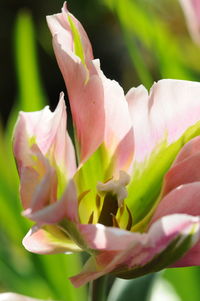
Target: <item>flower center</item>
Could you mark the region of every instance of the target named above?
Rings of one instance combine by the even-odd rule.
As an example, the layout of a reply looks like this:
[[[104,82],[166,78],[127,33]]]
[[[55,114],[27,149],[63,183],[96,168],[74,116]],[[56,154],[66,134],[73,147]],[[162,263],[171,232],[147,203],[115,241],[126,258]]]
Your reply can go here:
[[[103,198],[103,201],[101,209],[98,220],[98,222],[106,226],[116,227],[125,229],[130,230],[132,226],[132,216],[127,206],[124,201],[127,196],[127,192],[126,187],[130,180],[130,176],[123,171],[120,171],[119,179],[117,180],[112,179],[104,183],[98,183],[97,188],[98,191]]]
[[[116,213],[117,215],[118,207],[118,203],[116,195],[112,195],[111,193],[107,193],[104,198],[104,200],[102,208],[98,221],[98,223],[100,223],[106,226],[113,226],[113,219],[115,219]]]

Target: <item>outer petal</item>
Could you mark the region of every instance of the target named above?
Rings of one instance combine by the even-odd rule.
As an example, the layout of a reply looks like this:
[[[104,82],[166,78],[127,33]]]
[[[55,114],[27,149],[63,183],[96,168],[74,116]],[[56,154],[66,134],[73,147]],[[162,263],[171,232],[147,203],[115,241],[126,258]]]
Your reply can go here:
[[[152,222],[167,214],[180,213],[184,213],[192,215],[200,215],[199,199],[200,195],[200,174],[199,170],[200,158],[200,138],[199,136],[186,143],[179,153],[172,166],[167,173],[164,178],[163,188],[161,194],[160,199],[161,199],[152,219]]]
[[[78,228],[88,247],[89,248],[94,250],[117,251],[121,251],[129,247],[132,242],[134,241],[139,242],[141,243],[147,239],[147,234],[133,233],[132,232],[120,229],[111,227],[105,227],[104,225],[100,224],[81,224]],[[119,243],[120,240],[120,245]]]
[[[167,214],[180,213],[185,213],[190,214],[196,216],[200,216],[200,207],[199,203],[200,193],[200,175],[199,171],[200,155],[200,138],[196,137],[186,144],[178,155],[174,162],[172,167],[166,175],[164,181],[164,185],[162,195],[165,196],[160,202],[156,210],[152,219],[152,223],[163,216]],[[173,265],[174,267],[189,266],[200,265],[200,259],[199,255],[200,251],[200,243],[198,242],[190,251]]]
[[[132,178],[128,188],[128,196],[126,200],[128,207],[135,214],[134,224],[140,223],[154,206],[160,194],[162,187],[163,179],[173,163],[177,155],[186,143],[195,137],[200,135],[200,124],[199,120],[200,112],[200,84],[195,82],[172,80],[162,80],[157,83],[155,83],[150,91],[149,95],[144,87],[141,86],[128,92],[127,97],[132,118],[134,130],[135,144],[135,153]],[[182,170],[180,167],[179,174]],[[194,160],[193,161],[193,169],[194,167]]]
[[[63,208],[66,202],[60,198],[63,194],[66,188],[68,178],[74,174],[75,170],[75,158],[73,146],[66,130],[66,112],[64,98],[63,94],[61,94],[59,103],[55,112],[51,112],[48,107],[40,111],[32,113],[21,113],[16,126],[14,134],[14,152],[16,159],[20,176],[21,185],[20,186],[20,193],[23,206],[25,210],[24,214],[28,217],[41,223],[49,222],[52,223],[60,220],[67,213]],[[56,211],[56,215],[52,212],[52,208]],[[57,199],[61,200],[57,203]]]
[[[164,197],[160,202],[152,218],[151,224],[152,223],[153,223],[157,220],[166,215],[171,214],[178,213],[182,213],[189,214],[195,216],[199,216],[200,214],[200,201],[199,203],[200,195],[200,182],[195,182],[193,183],[185,184],[180,186],[173,190]]]
[[[178,164],[183,162],[183,161],[188,159],[194,155],[198,154],[200,151],[200,137],[198,136],[197,136],[187,143],[186,143],[178,154],[173,164],[173,166],[177,165]]]
[[[42,155],[42,154],[35,143],[29,150],[29,157],[32,162],[30,162],[30,165],[22,166],[20,170],[20,194],[22,202],[24,209],[31,208],[35,211],[41,208],[49,203],[55,202],[57,197],[57,177],[56,173],[55,168],[51,166],[49,160]]]
[[[46,17],[53,36],[53,41],[54,49],[58,63],[63,75],[67,88],[74,122],[76,129],[77,138],[80,149],[80,155],[81,161],[84,161],[104,142],[112,155],[116,148],[120,143],[128,134],[131,129],[131,123],[128,110],[123,91],[119,85],[114,81],[109,80],[105,77],[100,69],[99,62],[92,59],[89,40],[80,23],[67,11],[66,7],[64,7],[61,14]],[[84,59],[77,55],[74,44],[75,39],[72,26],[70,26],[69,15],[76,27],[84,55]],[[133,141],[132,135],[126,143],[127,162],[133,154]],[[121,154],[123,149],[119,148]]]
[[[184,12],[188,26],[190,32],[192,37],[193,37],[194,41],[200,44],[200,4],[199,0],[179,0]]]
[[[47,20],[49,28],[53,36],[55,35],[53,34],[59,33],[59,40],[63,46],[66,51],[72,56],[74,60],[80,61],[80,57],[79,59],[74,53],[75,51],[75,47],[73,39],[73,35],[69,20],[69,16],[71,18],[75,26],[80,34],[80,39],[81,45],[83,48],[84,60],[85,58],[86,63],[93,59],[93,57],[92,48],[88,37],[87,34],[81,24],[73,15],[68,12],[66,2],[65,2],[62,8],[62,12],[51,16],[47,16]],[[68,43],[65,42],[67,41]]]
[[[68,253],[75,252],[80,252],[81,250],[69,237],[65,232],[57,226],[53,225],[49,225],[42,228],[35,226],[30,230],[24,238],[23,240],[23,244],[26,249],[31,252],[41,254],[52,254],[68,252]]]
[[[38,199],[37,203],[40,205],[40,208],[36,208],[32,207],[27,209],[23,214],[30,219],[33,220],[38,223],[43,224],[54,224],[61,221],[65,218],[75,223],[79,223],[78,210],[78,201],[76,193],[75,185],[74,184],[72,179],[68,184],[62,197],[60,200],[45,207],[43,202],[42,203],[42,199],[48,198],[49,194],[48,195],[49,190],[47,190],[47,194],[45,196],[45,190],[43,186],[47,183],[41,183],[41,194],[37,195]],[[50,188],[51,186],[51,181],[50,183]],[[48,179],[47,177],[47,181],[48,183]]]
[[[190,141],[182,148],[172,166],[165,176],[164,181],[162,192],[162,197],[164,196],[172,190],[181,185],[194,182],[200,181],[200,171],[199,167],[200,161],[200,137],[196,137]]]
[[[47,106],[42,110],[37,112],[33,112],[29,113],[21,112],[16,125],[14,133],[13,145],[14,153],[20,173],[22,166],[32,166],[33,164],[30,154],[30,148],[33,144],[37,144],[38,148],[44,156],[50,156],[63,171],[67,171],[69,176],[72,176],[75,171],[75,157],[73,147],[70,139],[66,131],[66,112],[64,99],[64,95],[65,94],[61,93],[59,103],[55,111],[51,112]]]
[[[13,293],[1,293],[0,296],[0,301],[44,301],[44,300],[32,298],[17,294]]]
[[[132,233],[127,235],[123,234],[127,237],[122,239],[125,244],[124,249],[120,250],[119,243],[119,236],[121,239],[121,230],[117,233],[116,229],[111,229],[97,226],[96,237],[95,234],[94,226],[91,226],[91,232],[87,229],[83,229],[89,243],[97,250],[101,250],[105,248],[105,251],[100,252],[96,257],[89,260],[81,274],[71,278],[72,283],[77,287],[87,282],[95,279],[107,273],[114,273],[123,278],[131,278],[162,269],[170,265],[180,257],[199,240],[200,224],[199,218],[186,215],[173,215],[164,217],[151,226],[147,234]]]
[[[133,123],[135,138],[135,161],[140,162],[149,157],[154,148],[167,139],[167,143],[170,144],[178,140],[187,129],[199,121],[200,111],[200,83],[195,82],[165,79],[167,80],[161,80],[153,85],[149,95],[146,89],[142,86],[130,90],[127,95],[127,99]]]

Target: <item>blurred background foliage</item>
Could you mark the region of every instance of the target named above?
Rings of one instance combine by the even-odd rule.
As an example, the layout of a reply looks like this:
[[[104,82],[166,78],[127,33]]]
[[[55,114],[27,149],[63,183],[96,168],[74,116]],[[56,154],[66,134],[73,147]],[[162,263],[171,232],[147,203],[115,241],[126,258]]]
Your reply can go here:
[[[0,62],[1,67],[0,78],[0,222],[0,291],[12,291],[39,298],[74,301],[78,300],[83,301],[87,300],[87,287],[74,289],[67,278],[81,270],[81,259],[76,255],[52,255],[40,256],[29,253],[22,247],[21,241],[31,224],[21,216],[21,207],[18,195],[18,178],[11,150],[11,139],[13,127],[19,110],[31,111],[40,109],[46,104],[50,104],[51,108],[55,108],[60,91],[66,92],[63,80],[55,60],[51,43],[51,37],[46,24],[45,16],[59,11],[64,1],[60,0],[37,1],[27,0],[0,0]],[[153,82],[163,78],[174,78],[200,81],[200,48],[193,43],[188,33],[182,11],[177,0],[68,0],[68,8],[83,24],[92,43],[95,57],[101,59],[101,65],[106,76],[120,82],[126,92],[133,86],[137,86],[142,83],[149,89]],[[200,270],[197,266],[192,268],[169,269],[155,275],[151,275],[134,280],[125,281],[117,279],[111,289],[108,297],[109,301],[135,300],[146,301],[195,301],[200,300],[200,291],[199,286]]]

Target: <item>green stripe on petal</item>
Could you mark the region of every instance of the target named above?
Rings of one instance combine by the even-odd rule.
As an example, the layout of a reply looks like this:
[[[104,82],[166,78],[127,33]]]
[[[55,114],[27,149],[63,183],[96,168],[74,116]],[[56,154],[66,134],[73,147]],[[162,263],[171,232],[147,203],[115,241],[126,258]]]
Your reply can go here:
[[[86,66],[85,59],[84,51],[81,40],[78,30],[75,25],[72,19],[68,13],[68,19],[71,29],[73,37],[74,47],[75,54],[80,58],[82,63],[83,63],[84,66]]]
[[[86,72],[86,74],[85,85],[88,82],[89,78],[89,71],[86,64],[85,57],[84,49],[82,44],[81,37],[78,30],[69,14],[68,15],[68,19],[71,29],[73,37],[74,49],[76,55],[80,58],[82,63],[85,68]]]
[[[151,216],[159,201],[159,195],[161,191],[163,179],[164,176],[169,169],[182,147],[193,138],[200,135],[200,122],[197,122],[196,124],[188,128],[182,136],[175,142],[169,145],[168,144],[166,139],[157,146],[152,153],[148,159],[141,163],[135,162],[133,169],[132,181],[130,183],[128,187],[128,197],[126,198],[126,202],[128,206],[131,211],[133,218],[133,224],[136,227],[131,230],[136,231],[143,231],[145,227],[148,223]]]
[[[139,277],[150,273],[157,272],[171,265],[184,255],[191,247],[193,244],[193,229],[190,234],[183,239],[182,235],[178,237],[173,241],[170,244],[166,249],[159,254],[154,257],[151,261],[143,266],[139,267],[137,267],[129,271],[121,272],[116,272],[114,273],[117,277],[125,279],[129,279]]]

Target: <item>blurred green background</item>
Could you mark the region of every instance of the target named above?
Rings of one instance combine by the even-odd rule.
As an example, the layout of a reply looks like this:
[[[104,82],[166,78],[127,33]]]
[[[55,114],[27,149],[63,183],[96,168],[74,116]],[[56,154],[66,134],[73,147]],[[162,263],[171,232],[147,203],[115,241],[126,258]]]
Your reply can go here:
[[[63,80],[55,59],[51,43],[51,37],[46,24],[45,16],[60,11],[63,1],[57,0],[39,1],[23,0],[0,0],[0,64],[1,68],[0,77],[0,148],[0,291],[12,291],[39,298],[60,300],[81,301],[86,301],[87,287],[74,289],[67,278],[81,270],[81,259],[76,255],[52,255],[40,256],[29,253],[23,248],[21,241],[31,224],[20,215],[22,210],[18,196],[18,179],[11,149],[11,139],[13,127],[19,110],[31,111],[41,109],[44,105],[49,104],[53,110],[56,105],[60,91],[66,92]],[[117,80],[123,87],[126,93],[131,86],[137,86],[142,83],[149,89],[153,82],[163,78],[174,78],[200,81],[200,48],[194,44],[188,33],[183,14],[177,0],[68,0],[68,9],[82,22],[92,43],[95,57],[101,59],[101,66],[107,77]],[[108,297],[109,301],[135,300],[144,301],[200,301],[200,268],[195,268],[169,269],[155,275],[151,275],[134,280],[127,281],[116,279]]]

